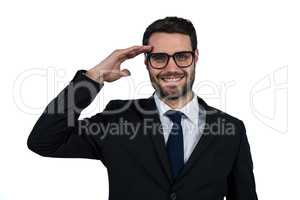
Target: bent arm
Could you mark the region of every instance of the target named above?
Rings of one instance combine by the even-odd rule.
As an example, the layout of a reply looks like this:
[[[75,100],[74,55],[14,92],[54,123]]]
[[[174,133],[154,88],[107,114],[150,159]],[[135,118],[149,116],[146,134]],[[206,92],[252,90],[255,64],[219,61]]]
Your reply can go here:
[[[77,158],[102,159],[101,150],[93,135],[88,132],[87,129],[80,129],[79,125],[85,123],[99,122],[104,123],[105,119],[101,113],[89,118],[82,120],[78,120],[81,111],[89,105],[94,99],[103,86],[85,75],[86,70],[79,70],[71,81],[48,105],[34,126],[28,138],[27,143],[28,148],[34,152],[42,156],[66,158]]]

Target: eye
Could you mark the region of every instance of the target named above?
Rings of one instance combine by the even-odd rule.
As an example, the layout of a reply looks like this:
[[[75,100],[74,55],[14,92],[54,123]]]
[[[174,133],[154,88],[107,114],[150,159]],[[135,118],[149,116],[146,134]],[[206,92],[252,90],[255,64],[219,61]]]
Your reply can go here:
[[[167,59],[169,57],[162,53],[154,53],[156,54],[151,54],[150,59],[155,62],[165,62]]]
[[[175,55],[176,60],[181,61],[187,60],[191,58],[192,54],[191,56],[191,53],[187,52],[181,52],[183,53],[179,53]]]

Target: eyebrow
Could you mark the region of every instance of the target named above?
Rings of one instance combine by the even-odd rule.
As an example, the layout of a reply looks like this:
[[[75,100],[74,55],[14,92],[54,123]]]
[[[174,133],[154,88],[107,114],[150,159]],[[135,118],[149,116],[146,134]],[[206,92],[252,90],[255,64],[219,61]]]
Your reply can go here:
[[[173,53],[173,54],[181,52],[195,52],[192,50],[180,50],[182,51],[177,51]],[[153,51],[150,52],[146,52],[149,54],[150,53],[154,53],[152,54],[157,53],[164,53],[169,55],[173,55],[166,52],[159,52],[161,51],[157,52],[151,52]]]

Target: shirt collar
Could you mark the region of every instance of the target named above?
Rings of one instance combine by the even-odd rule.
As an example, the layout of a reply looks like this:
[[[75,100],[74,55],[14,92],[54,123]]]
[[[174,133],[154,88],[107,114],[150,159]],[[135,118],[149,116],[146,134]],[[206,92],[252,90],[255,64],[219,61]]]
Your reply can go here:
[[[188,102],[185,106],[179,109],[173,109],[164,102],[159,98],[156,92],[154,94],[154,99],[159,112],[160,117],[161,116],[165,116],[164,114],[169,110],[177,110],[182,112],[183,114],[184,112],[185,117],[191,121],[191,122],[196,124],[197,120],[198,122],[199,114],[199,104],[197,98],[197,97],[193,91],[193,96],[192,100]]]

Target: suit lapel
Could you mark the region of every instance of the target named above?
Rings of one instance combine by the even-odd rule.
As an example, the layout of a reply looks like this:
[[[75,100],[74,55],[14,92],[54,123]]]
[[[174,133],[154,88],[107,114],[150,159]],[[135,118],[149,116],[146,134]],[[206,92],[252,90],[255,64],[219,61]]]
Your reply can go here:
[[[198,142],[189,158],[185,164],[179,175],[175,178],[175,188],[179,187],[182,184],[184,176],[189,172],[199,159],[201,155],[208,147],[214,139],[214,135],[210,133],[210,127],[212,127],[212,124],[216,122],[217,118],[217,111],[208,106],[204,101],[204,100],[197,96],[198,100],[199,106],[203,106],[202,107],[205,111],[205,115],[206,115],[205,119],[205,123],[201,138]]]
[[[217,118],[217,111],[211,107],[206,104],[202,98],[197,97],[199,105],[203,108],[206,114],[205,121],[204,129],[203,130],[202,135],[191,155],[178,176],[173,180],[171,172],[171,169],[166,149],[163,135],[163,131],[160,120],[158,111],[154,99],[153,95],[147,99],[142,99],[138,104],[141,115],[144,120],[149,120],[153,126],[147,130],[145,134],[150,135],[156,154],[160,162],[160,165],[169,182],[175,184],[175,188],[179,187],[182,183],[184,177],[188,172],[194,166],[201,155],[206,149],[213,140],[214,136],[210,133],[210,129],[212,123],[216,122]]]
[[[145,100],[147,101],[141,101],[140,104],[143,109],[143,111],[142,116],[143,116],[145,120],[147,120],[151,122],[153,126],[149,129],[147,135],[150,135],[150,137],[154,146],[157,155],[160,162],[161,167],[163,170],[170,183],[172,182],[172,177],[170,164],[168,159],[167,152],[165,147],[165,143],[163,133],[163,131],[157,108],[154,100],[154,96],[153,95],[149,98]]]

